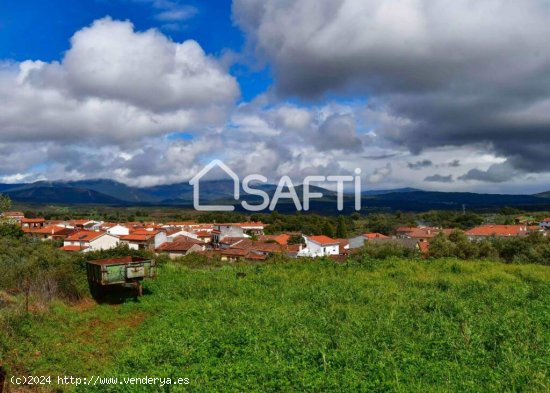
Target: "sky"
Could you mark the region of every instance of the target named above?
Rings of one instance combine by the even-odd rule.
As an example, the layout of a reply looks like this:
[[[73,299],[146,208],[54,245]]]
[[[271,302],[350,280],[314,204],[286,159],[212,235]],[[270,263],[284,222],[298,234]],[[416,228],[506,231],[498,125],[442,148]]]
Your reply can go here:
[[[139,187],[187,181],[212,159],[220,159],[240,175],[261,174],[274,182],[286,174],[298,182],[306,175],[347,175],[361,168],[364,189],[418,188],[428,190],[526,194],[550,190],[550,45],[550,0],[468,0],[453,2],[442,0],[195,0],[68,0],[36,1],[0,1],[0,183],[108,178]]]

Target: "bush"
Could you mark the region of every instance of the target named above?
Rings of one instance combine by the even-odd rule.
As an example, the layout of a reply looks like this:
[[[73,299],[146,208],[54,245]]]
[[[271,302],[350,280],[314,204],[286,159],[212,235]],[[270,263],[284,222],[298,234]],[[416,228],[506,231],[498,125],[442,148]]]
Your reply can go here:
[[[403,258],[414,258],[419,256],[419,252],[417,250],[409,248],[397,243],[390,242],[384,243],[380,243],[366,242],[362,249],[360,253],[361,258],[367,257],[368,258],[381,259],[385,259],[394,257]]]
[[[0,290],[8,290],[26,293],[40,303],[46,303],[56,298],[72,301],[80,299],[86,295],[87,291],[86,275],[83,264],[79,263],[79,256],[61,252],[47,242],[41,242],[31,238],[16,239],[3,237],[0,241],[0,270],[4,274],[0,274]]]

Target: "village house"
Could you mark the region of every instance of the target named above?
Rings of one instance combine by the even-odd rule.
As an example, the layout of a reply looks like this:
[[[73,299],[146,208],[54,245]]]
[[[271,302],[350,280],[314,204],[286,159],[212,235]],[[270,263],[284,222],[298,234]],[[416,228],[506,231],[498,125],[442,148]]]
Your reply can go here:
[[[19,212],[14,211],[10,212],[4,212],[0,214],[0,217],[2,217],[6,220],[12,223],[16,224],[20,224],[23,218],[24,219],[25,218],[23,212]]]
[[[71,228],[66,228],[61,226],[53,225],[49,225],[43,228],[29,229],[26,232],[26,233],[36,238],[43,240],[56,240],[60,239],[62,240],[66,238],[75,231]]]
[[[220,256],[222,261],[235,262],[241,260],[245,260],[262,261],[267,259],[267,256],[263,254],[254,252],[246,249],[238,248],[231,248],[225,249],[220,251]]]
[[[200,240],[206,243],[210,243],[211,239],[211,231],[201,230],[192,233]]]
[[[60,248],[65,251],[84,251],[84,252],[110,249],[116,247],[119,243],[119,238],[105,232],[80,230],[73,233],[65,238],[63,247]]]
[[[110,227],[106,229],[106,232],[112,235],[117,236],[125,236],[130,234],[130,231],[128,227],[120,224],[116,224],[116,225]]]
[[[349,239],[348,244],[348,249],[354,249],[363,247],[364,243],[367,241],[374,239],[384,239],[388,238],[388,236],[378,233],[372,232],[374,233],[365,233],[359,236],[354,237]]]
[[[26,230],[42,228],[45,226],[45,219],[43,218],[22,218],[20,222],[21,222],[21,227],[24,231]]]
[[[322,234],[317,236],[304,236],[305,241],[306,245],[298,254],[299,256],[318,257],[332,255],[340,255],[340,245],[338,241]]]
[[[528,234],[528,230],[527,226],[523,225],[507,225],[488,224],[480,226],[471,229],[465,232],[466,236],[471,240],[483,239],[494,236],[497,237],[506,237],[525,236]]]
[[[242,222],[244,223],[235,224],[240,226],[244,232],[245,234],[252,235],[257,235],[255,236],[263,235],[264,233],[265,224],[261,222]]]
[[[176,241],[172,242],[167,242],[162,244],[155,252],[160,253],[166,254],[172,259],[193,253],[199,252],[205,250],[205,245],[198,242],[188,241]]]
[[[211,233],[211,242],[216,246],[220,245],[221,240],[227,237],[236,238],[234,237],[243,238],[248,236],[244,232],[243,228],[241,226],[234,224],[214,224],[213,229]]]
[[[153,251],[158,248],[164,243],[168,241],[167,235],[164,231],[150,230],[143,229],[132,231],[129,235],[121,236],[120,240],[122,244],[127,244],[130,249],[139,250],[149,250]]]
[[[455,230],[449,228],[427,227],[401,227],[403,228],[398,228],[397,233],[399,238],[411,239],[415,239],[421,241],[427,241],[441,233],[447,236],[451,234]]]
[[[287,245],[291,237],[291,235],[286,233],[281,233],[283,234],[275,235],[259,235],[258,240],[266,242],[269,241],[275,242],[281,245]]]

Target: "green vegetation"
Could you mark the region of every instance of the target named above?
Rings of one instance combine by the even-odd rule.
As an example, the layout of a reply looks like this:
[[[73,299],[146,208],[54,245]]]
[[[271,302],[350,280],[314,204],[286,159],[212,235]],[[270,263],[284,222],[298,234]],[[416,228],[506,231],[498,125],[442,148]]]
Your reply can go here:
[[[48,309],[24,314],[19,296],[10,296],[0,314],[0,358],[10,373],[24,374],[183,377],[189,377],[191,384],[179,391],[445,391],[548,391],[550,387],[550,312],[550,270],[547,266],[502,264],[481,261],[377,259],[360,254],[345,264],[335,264],[327,260],[288,260],[276,258],[265,264],[224,265],[194,256],[161,265],[158,280],[145,282],[146,294],[139,301],[129,300],[120,304],[96,304],[87,299],[76,302],[53,301]],[[150,386],[102,387],[94,391],[152,391]]]
[[[475,259],[484,259],[498,261],[498,260],[509,263],[534,263],[550,265],[550,238],[538,232],[531,233],[527,236],[521,237],[502,238],[492,237],[478,241],[469,241],[462,231],[454,231],[451,235],[447,237],[441,234],[430,240],[429,256],[433,258],[450,257],[460,258],[464,260]]]

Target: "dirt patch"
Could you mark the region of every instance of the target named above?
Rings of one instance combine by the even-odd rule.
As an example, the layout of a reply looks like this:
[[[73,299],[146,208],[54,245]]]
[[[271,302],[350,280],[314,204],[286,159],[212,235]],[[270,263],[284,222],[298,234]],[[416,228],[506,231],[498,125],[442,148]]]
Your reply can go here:
[[[73,309],[80,311],[84,311],[88,310],[92,308],[97,304],[93,299],[89,298],[84,298],[78,302],[73,305],[72,306]]]

